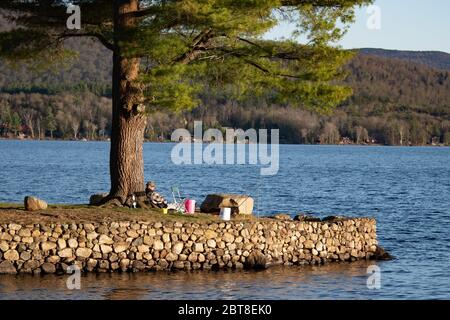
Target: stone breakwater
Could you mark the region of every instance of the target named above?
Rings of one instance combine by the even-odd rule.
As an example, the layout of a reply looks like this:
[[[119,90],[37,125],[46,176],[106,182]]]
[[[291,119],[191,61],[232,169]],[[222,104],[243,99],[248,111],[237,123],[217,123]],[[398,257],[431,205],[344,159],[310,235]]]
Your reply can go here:
[[[241,222],[237,221],[200,223],[180,222],[128,222],[51,224],[47,225],[39,224],[21,225],[13,223],[0,225],[0,273],[52,273],[65,272],[69,265],[78,265],[83,271],[104,272],[115,272],[181,269],[185,270],[260,267],[276,264],[295,265],[325,263],[335,261],[350,261],[373,258],[377,249],[376,230],[376,220],[368,218],[344,219],[337,221],[326,221],[316,222],[282,221],[267,219]]]

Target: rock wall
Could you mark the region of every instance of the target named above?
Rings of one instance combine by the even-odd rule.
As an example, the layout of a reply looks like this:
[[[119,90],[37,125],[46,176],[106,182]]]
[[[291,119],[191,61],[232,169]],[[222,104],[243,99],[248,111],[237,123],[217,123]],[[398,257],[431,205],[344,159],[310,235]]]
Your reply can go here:
[[[84,270],[100,272],[181,269],[207,269],[257,267],[263,267],[274,264],[317,264],[335,261],[351,261],[371,258],[377,250],[376,229],[376,220],[367,218],[348,219],[316,222],[282,221],[266,218],[258,220],[242,222],[236,221],[215,223],[161,222],[125,222],[34,225],[21,225],[13,223],[0,226],[0,273],[47,273],[64,272],[68,266],[75,264]]]

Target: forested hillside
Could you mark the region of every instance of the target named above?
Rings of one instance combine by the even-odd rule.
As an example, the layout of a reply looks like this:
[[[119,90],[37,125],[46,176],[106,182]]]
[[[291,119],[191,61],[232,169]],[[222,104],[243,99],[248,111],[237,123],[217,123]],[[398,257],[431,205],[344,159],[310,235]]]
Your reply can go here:
[[[442,70],[450,71],[450,54],[448,53],[436,51],[409,51],[391,50],[368,48],[364,48],[359,50],[359,51],[365,55],[371,55],[388,58],[392,58],[414,62],[426,65],[430,67]]]
[[[374,143],[398,145],[450,144],[450,55],[443,53],[421,53],[390,51],[375,49],[364,49],[345,67],[348,73],[345,83],[353,88],[355,94],[331,115],[321,116],[302,109],[295,105],[273,105],[268,97],[254,98],[238,101],[232,100],[226,91],[213,91],[205,83],[201,98],[201,104],[193,110],[175,115],[159,111],[150,115],[146,135],[149,140],[167,140],[174,128],[185,127],[192,129],[193,119],[202,119],[205,127],[279,128],[283,143]],[[67,47],[80,53],[66,64],[44,71],[37,71],[28,67],[8,65],[0,61],[0,135],[4,137],[25,136],[42,139],[51,137],[69,139],[103,139],[108,137],[110,129],[110,101],[111,56],[109,52],[91,41],[77,39],[67,43]]]

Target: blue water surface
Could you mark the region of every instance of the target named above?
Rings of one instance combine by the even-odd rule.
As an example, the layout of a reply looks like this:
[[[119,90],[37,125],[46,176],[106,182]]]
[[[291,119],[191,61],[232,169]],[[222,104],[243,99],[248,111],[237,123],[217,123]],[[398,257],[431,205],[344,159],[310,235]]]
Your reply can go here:
[[[367,289],[367,265],[342,265],[330,267],[275,269],[263,274],[250,272],[240,273],[220,272],[210,276],[189,273],[182,276],[173,273],[140,275],[100,275],[95,287],[90,287],[74,293],[57,286],[63,280],[52,276],[35,278],[28,276],[0,276],[0,298],[36,298],[37,291],[42,297],[99,298],[114,298],[111,292],[120,291],[119,297],[151,299],[156,298],[262,298],[297,299],[307,298],[344,299],[429,299],[450,299],[450,148],[428,147],[307,146],[301,145],[280,145],[278,174],[271,176],[260,176],[260,165],[174,165],[171,159],[172,144],[146,143],[144,147],[145,172],[146,180],[155,180],[159,191],[170,198],[170,186],[179,186],[183,194],[200,202],[210,193],[245,193],[255,198],[255,215],[307,212],[322,217],[329,215],[371,216],[377,218],[379,243],[398,258],[394,261],[378,263],[381,271],[382,287],[378,290]],[[109,142],[16,141],[2,140],[0,144],[0,202],[21,202],[24,196],[32,194],[54,203],[86,203],[91,194],[109,190]],[[230,288],[224,293],[222,285],[226,285]],[[156,284],[164,280],[167,286]],[[202,275],[209,281],[200,281]]]

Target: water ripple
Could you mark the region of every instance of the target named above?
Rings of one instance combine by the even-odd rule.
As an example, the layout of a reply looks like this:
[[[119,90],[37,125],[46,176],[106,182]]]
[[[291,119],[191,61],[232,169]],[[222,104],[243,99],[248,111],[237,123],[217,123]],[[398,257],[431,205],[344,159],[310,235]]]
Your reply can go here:
[[[379,264],[382,274],[382,286],[380,290],[369,290],[366,285],[366,265],[357,264],[332,266],[272,269],[261,273],[243,272],[196,273],[188,272],[129,275],[88,275],[83,282],[86,287],[79,292],[66,291],[63,277],[0,276],[0,299],[10,298],[131,299],[176,299],[180,298],[197,299],[399,299],[450,299],[450,240],[448,233],[450,222],[450,148],[425,148],[304,146],[284,145],[280,146],[280,172],[274,176],[259,176],[259,166],[201,166],[197,165],[179,166],[172,164],[170,158],[171,144],[157,144],[147,143],[144,147],[146,179],[156,181],[161,192],[169,196],[171,186],[178,185],[185,195],[201,202],[208,193],[247,193],[255,198],[255,210],[257,214],[290,213],[306,212],[321,217],[332,215],[372,216],[377,219],[379,242],[396,256],[396,260]],[[110,144],[99,142],[0,141],[0,162],[1,166],[0,201],[21,202],[24,196],[34,194],[52,203],[85,203],[91,194],[109,190],[108,152]]]

